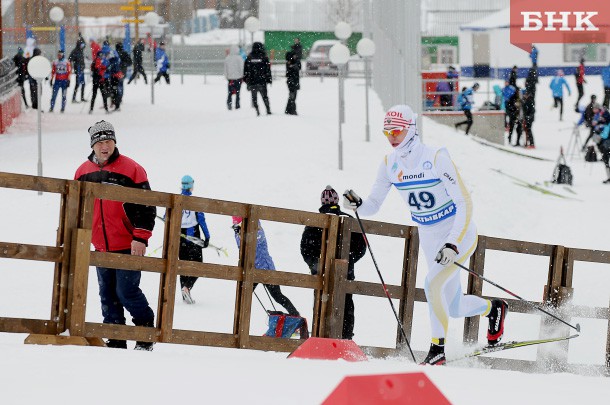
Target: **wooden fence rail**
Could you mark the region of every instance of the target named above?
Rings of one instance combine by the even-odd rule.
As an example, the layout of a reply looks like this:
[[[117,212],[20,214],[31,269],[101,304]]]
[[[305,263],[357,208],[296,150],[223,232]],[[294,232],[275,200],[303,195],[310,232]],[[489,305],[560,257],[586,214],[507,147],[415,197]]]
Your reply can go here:
[[[25,319],[0,317],[0,332],[57,335],[69,330],[70,336],[86,339],[105,338],[263,350],[292,351],[303,341],[295,339],[282,339],[254,336],[249,333],[254,283],[260,283],[303,288],[313,291],[313,316],[310,322],[312,336],[341,338],[345,294],[386,298],[381,283],[347,280],[350,234],[361,232],[355,220],[337,216],[105,185],[0,172],[0,187],[60,194],[61,198],[56,246],[41,246],[0,241],[0,258],[55,262],[52,299],[49,319]],[[156,322],[153,328],[85,322],[89,266],[98,266],[156,273],[160,275]],[[142,257],[91,251],[91,230],[94,202],[96,198],[163,207],[166,211],[162,258]],[[478,246],[471,259],[470,267],[480,274],[484,274],[486,252],[491,250],[548,257],[547,283],[540,286],[541,299],[531,304],[557,306],[565,313],[566,308],[576,308],[579,316],[607,319],[609,323],[606,356],[610,360],[610,308],[574,306],[568,302],[573,290],[572,284],[574,261],[610,263],[610,252],[567,248],[560,246],[480,236]],[[232,333],[224,333],[175,329],[173,324],[176,283],[179,274],[233,281],[237,284]],[[260,221],[271,221],[302,226],[314,226],[322,229],[322,249],[317,275],[288,272],[281,268],[273,272],[255,269],[256,239]],[[244,218],[237,266],[178,260],[182,209]],[[363,220],[367,234],[401,239],[403,243],[402,277],[400,285],[387,285],[389,294],[399,302],[397,308],[407,336],[411,338],[415,302],[426,302],[424,291],[415,287],[418,268],[419,240],[416,227]],[[394,347],[364,347],[371,356],[404,356],[404,342],[397,325]],[[481,360],[499,368],[535,369],[535,362],[489,358]],[[465,319],[463,342],[476,342],[479,334],[479,316]],[[469,275],[467,293],[482,296],[483,287],[481,280]],[[509,298],[512,313],[532,313],[531,305]],[[563,370],[587,366],[567,364],[567,358],[562,358]]]

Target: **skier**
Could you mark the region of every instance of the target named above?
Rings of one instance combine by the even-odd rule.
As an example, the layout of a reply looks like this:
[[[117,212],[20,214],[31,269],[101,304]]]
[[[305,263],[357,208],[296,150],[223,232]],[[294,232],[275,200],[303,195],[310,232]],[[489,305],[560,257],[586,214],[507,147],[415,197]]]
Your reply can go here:
[[[170,65],[168,57],[165,50],[165,43],[160,41],[160,45],[155,51],[155,60],[157,71],[157,75],[154,81],[155,83],[159,82],[161,77],[164,77],[167,84],[170,84],[170,77],[168,72]]]
[[[187,210],[182,210],[181,234],[200,238],[200,233],[199,228],[200,226],[205,237],[203,247],[196,245],[182,237],[179,250],[179,259],[191,261],[202,262],[202,249],[208,247],[210,239],[210,234],[206,222],[204,213]],[[188,304],[196,303],[191,296],[191,291],[198,277],[190,276],[180,275],[181,290],[183,301]],[[182,195],[191,196],[194,185],[194,179],[189,175],[184,175],[181,180]]]
[[[559,69],[555,77],[551,81],[549,86],[552,92],[554,103],[553,108],[557,108],[559,104],[560,113],[559,120],[562,121],[563,109],[563,87],[565,86],[567,90],[569,95],[571,96],[571,90],[567,82],[564,77],[564,73],[563,70]]]
[[[454,124],[456,130],[462,125],[466,124],[466,129],[465,134],[468,135],[473,122],[472,112],[471,112],[474,101],[473,93],[477,91],[479,87],[479,83],[474,83],[473,88],[463,90],[458,98],[458,102],[462,111],[463,111],[467,120]]]
[[[54,62],[53,60],[50,84],[53,90],[52,92],[51,103],[49,112],[53,112],[56,98],[60,89],[62,90],[62,103],[61,112],[64,112],[66,104],[66,93],[70,83],[71,63],[65,59],[63,50],[58,50],[57,58]]]
[[[258,224],[257,239],[255,261],[254,265],[256,269],[269,270],[275,270],[274,263],[269,253],[266,237],[263,229],[260,223]],[[300,314],[289,299],[281,292],[281,289],[279,285],[264,284],[264,286],[275,301],[286,309],[290,315],[300,316]],[[232,227],[235,233],[235,237],[238,248],[240,247],[240,234],[242,221],[242,217],[232,216]],[[253,290],[257,287],[258,283],[254,283]]]
[[[380,165],[372,191],[368,198],[363,200],[352,190],[345,190],[344,206],[364,215],[376,214],[393,184],[410,207],[412,220],[418,224],[420,243],[428,263],[428,272],[425,282],[425,292],[429,309],[432,343],[428,354],[422,364],[441,365],[446,363],[444,348],[449,317],[466,317],[483,315],[489,318],[487,338],[490,345],[498,343],[503,335],[505,319],[509,304],[499,299],[489,300],[473,295],[463,295],[460,280],[459,269],[454,262],[465,263],[475,250],[477,243],[477,233],[472,217],[472,200],[446,148],[427,146],[421,143],[416,126],[416,115],[408,105],[395,105],[385,115],[383,131],[394,150]]]
[[[585,73],[584,58],[580,58],[580,63],[575,74],[576,84],[578,95],[575,105],[575,112],[580,113],[579,106],[579,100],[583,97],[584,93],[584,84],[587,83],[585,79]]]
[[[138,41],[133,50],[133,72],[127,84],[129,84],[136,78],[138,74],[142,74],[145,84],[147,84],[147,77],[143,67],[143,53],[145,48],[142,39],[138,39]]]

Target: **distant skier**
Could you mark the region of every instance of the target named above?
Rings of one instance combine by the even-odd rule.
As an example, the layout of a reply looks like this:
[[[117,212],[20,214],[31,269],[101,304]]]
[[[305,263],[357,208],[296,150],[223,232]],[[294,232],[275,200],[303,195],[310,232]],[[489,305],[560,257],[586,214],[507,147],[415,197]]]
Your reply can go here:
[[[61,112],[64,112],[66,104],[66,93],[70,84],[71,64],[68,60],[65,59],[63,50],[58,50],[57,59],[53,62],[50,83],[52,87],[52,94],[49,112],[53,112],[56,98],[60,89],[62,93],[62,99]]]
[[[575,74],[577,91],[578,91],[578,96],[575,105],[575,111],[580,114],[579,105],[579,100],[583,97],[584,93],[584,83],[587,83],[585,79],[585,73],[584,58],[580,58],[580,63]]]
[[[155,58],[157,70],[157,75],[154,81],[155,83],[159,82],[161,77],[164,77],[167,84],[170,84],[170,80],[169,71],[170,65],[168,57],[165,50],[165,42],[160,42],[159,48],[156,48],[155,54]]]
[[[467,317],[482,315],[489,317],[487,338],[490,345],[500,341],[504,331],[504,322],[508,309],[507,303],[499,299],[489,300],[473,295],[463,295],[460,279],[460,270],[454,263],[466,263],[477,246],[477,230],[472,218],[473,210],[470,195],[446,149],[441,147],[432,147],[422,144],[417,133],[416,121],[417,115],[407,105],[396,105],[387,112],[384,119],[383,131],[394,151],[385,157],[378,170],[377,178],[367,199],[363,200],[352,190],[345,190],[344,206],[364,215],[373,215],[378,211],[392,186],[396,188],[410,208],[412,220],[418,224],[420,246],[423,250],[428,264],[428,272],[425,282],[425,292],[428,304],[432,334],[432,343],[428,354],[421,364],[441,365],[446,362],[444,349],[448,326],[448,318]]]
[[[235,95],[235,108],[240,109],[240,94],[242,82],[244,74],[244,61],[239,52],[239,47],[236,45],[231,45],[230,52],[226,57],[224,63],[224,75],[228,82],[228,91],[227,106],[230,111],[232,108],[232,96]]]
[[[478,90],[479,86],[478,82],[473,84],[472,88],[463,90],[458,99],[458,103],[461,109],[464,113],[467,120],[454,124],[456,131],[460,126],[465,124],[466,126],[465,134],[468,135],[471,127],[473,123],[473,119],[471,110],[474,103],[474,93]]]
[[[552,92],[554,103],[553,108],[557,108],[559,105],[560,111],[559,120],[562,121],[563,109],[563,86],[567,89],[569,95],[571,95],[571,91],[569,85],[565,79],[563,70],[559,69],[555,77],[551,81],[549,86]]]
[[[86,102],[84,94],[85,92],[85,60],[84,51],[86,46],[85,42],[79,39],[76,44],[75,48],[71,52],[68,59],[72,64],[74,72],[75,78],[75,85],[72,99],[72,103],[77,103],[77,94],[80,87],[81,95],[80,99],[82,102]]]
[[[264,231],[260,223],[259,222],[258,227],[256,245],[256,251],[254,265],[254,269],[269,270],[275,270],[275,265],[269,253],[267,241]],[[269,284],[264,284],[264,286],[275,301],[286,309],[289,314],[299,316],[299,313],[292,303],[282,292],[280,286]],[[237,216],[232,216],[232,228],[235,233],[235,238],[238,248],[240,247],[240,235],[242,222],[242,218]],[[257,287],[258,283],[254,283],[253,290]]]
[[[191,261],[202,262],[203,258],[202,253],[202,249],[208,247],[210,239],[210,235],[205,218],[204,212],[197,212],[189,210],[182,210],[181,234],[201,238],[199,228],[203,231],[204,237],[203,247],[202,247],[183,238],[180,239],[179,259]],[[192,276],[180,275],[181,290],[183,301],[189,304],[196,303],[191,296],[191,291],[198,277]],[[194,179],[188,175],[184,175],[181,180],[182,195],[191,196],[194,185]]]
[[[143,53],[145,48],[142,39],[138,39],[137,43],[133,49],[133,73],[129,79],[128,84],[129,84],[136,78],[138,74],[142,74],[145,84],[147,84],[147,77],[143,67]]]
[[[247,85],[247,89],[251,92],[252,102],[258,116],[260,114],[257,99],[260,91],[268,115],[271,114],[269,98],[267,92],[267,84],[271,84],[272,80],[270,62],[266,54],[263,44],[259,42],[255,42],[252,47],[252,51],[248,56],[244,65],[244,81]]]

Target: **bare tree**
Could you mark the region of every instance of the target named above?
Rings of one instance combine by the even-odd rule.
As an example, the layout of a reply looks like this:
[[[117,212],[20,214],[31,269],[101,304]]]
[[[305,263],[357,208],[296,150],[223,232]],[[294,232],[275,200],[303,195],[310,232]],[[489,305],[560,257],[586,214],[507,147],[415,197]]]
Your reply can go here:
[[[328,0],[326,5],[327,11],[326,13],[330,22],[333,26],[338,22],[343,21],[349,23],[352,27],[360,23],[362,4],[362,0]]]

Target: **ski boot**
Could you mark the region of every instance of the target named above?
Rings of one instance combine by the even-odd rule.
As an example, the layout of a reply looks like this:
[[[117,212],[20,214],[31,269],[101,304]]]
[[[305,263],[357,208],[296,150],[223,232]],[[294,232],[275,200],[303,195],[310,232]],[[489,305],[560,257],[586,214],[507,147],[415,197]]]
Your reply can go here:
[[[497,344],[501,339],[503,335],[504,331],[504,323],[509,307],[507,302],[503,300],[499,299],[494,299],[491,303],[491,307],[490,311],[488,315],[486,315],[489,319],[488,330],[487,334],[488,344],[493,345]]]
[[[424,360],[419,365],[433,365],[438,366],[445,365],[446,361],[444,350],[444,339],[440,338],[439,341],[441,344],[439,345],[432,343],[428,354]]]
[[[137,341],[135,346],[134,349],[134,350],[145,351],[152,351],[153,349],[153,342],[145,342]]]
[[[183,287],[181,291],[182,295],[183,301],[188,304],[194,304],[195,302],[190,293],[190,290],[187,286]]]
[[[127,349],[127,343],[125,340],[109,339],[106,342],[106,346],[110,348],[125,349]]]

